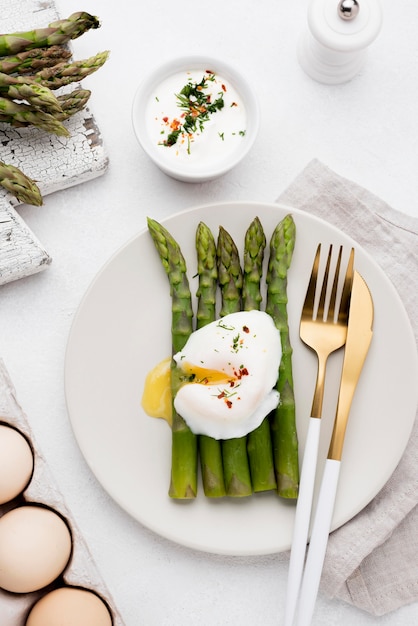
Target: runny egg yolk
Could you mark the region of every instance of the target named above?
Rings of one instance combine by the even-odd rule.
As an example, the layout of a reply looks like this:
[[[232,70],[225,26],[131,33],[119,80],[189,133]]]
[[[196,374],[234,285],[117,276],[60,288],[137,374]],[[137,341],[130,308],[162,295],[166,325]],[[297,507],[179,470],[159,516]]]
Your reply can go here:
[[[151,417],[164,418],[170,425],[172,421],[172,405],[171,382],[171,358],[169,357],[159,363],[148,373],[146,377],[142,399],[142,406],[146,414]]]
[[[141,404],[146,414],[152,417],[165,419],[171,426],[172,420],[171,366],[171,358],[169,357],[159,363],[147,374]],[[181,374],[179,375],[180,385],[192,383],[199,384],[232,384],[231,376],[228,376],[224,371],[212,370],[190,364],[182,364]],[[238,378],[242,375],[238,373]]]

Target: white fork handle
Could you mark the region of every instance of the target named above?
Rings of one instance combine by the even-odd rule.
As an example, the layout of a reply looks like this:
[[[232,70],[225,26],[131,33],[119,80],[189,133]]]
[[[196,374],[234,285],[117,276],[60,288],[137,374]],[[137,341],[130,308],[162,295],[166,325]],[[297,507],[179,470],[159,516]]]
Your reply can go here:
[[[332,518],[340,470],[341,462],[333,459],[327,459],[321,484],[318,500],[303,578],[299,600],[297,626],[309,626],[313,616],[328,540]]]
[[[302,575],[308,537],[314,488],[320,433],[321,419],[310,417],[301,472],[299,492],[296,509],[293,535],[289,565],[285,611],[284,626],[293,626]]]

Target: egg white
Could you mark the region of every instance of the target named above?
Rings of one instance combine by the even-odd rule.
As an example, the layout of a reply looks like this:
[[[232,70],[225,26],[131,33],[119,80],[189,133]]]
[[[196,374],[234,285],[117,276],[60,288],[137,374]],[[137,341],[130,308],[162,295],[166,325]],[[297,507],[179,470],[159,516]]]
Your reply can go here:
[[[244,436],[259,426],[268,413],[277,407],[280,399],[279,394],[274,388],[277,381],[280,362],[282,353],[280,335],[271,317],[266,313],[255,310],[240,312],[228,315],[192,333],[183,350],[174,355],[174,360],[187,378],[196,371],[193,382],[187,382],[180,387],[174,400],[175,409],[183,418],[194,433],[209,436],[216,439],[230,439]]]

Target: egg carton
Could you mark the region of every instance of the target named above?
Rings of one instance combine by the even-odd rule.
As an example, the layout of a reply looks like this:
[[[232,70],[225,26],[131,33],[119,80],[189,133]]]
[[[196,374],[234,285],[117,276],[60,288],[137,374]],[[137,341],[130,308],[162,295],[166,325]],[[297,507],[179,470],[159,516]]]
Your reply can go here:
[[[122,618],[115,607],[112,597],[98,571],[88,547],[59,490],[46,461],[38,447],[26,416],[18,402],[15,390],[3,361],[0,358],[0,421],[15,428],[23,434],[31,444],[34,457],[34,468],[32,477],[28,486],[23,493],[17,506],[26,502],[40,504],[54,510],[64,518],[70,528],[73,544],[71,557],[67,566],[59,578],[46,588],[30,593],[16,594],[0,590],[0,626],[24,626],[28,612],[35,602],[53,589],[63,587],[67,585],[81,587],[94,592],[105,601],[110,611],[113,621],[113,626],[125,626]],[[14,501],[0,506],[0,517],[14,507]]]

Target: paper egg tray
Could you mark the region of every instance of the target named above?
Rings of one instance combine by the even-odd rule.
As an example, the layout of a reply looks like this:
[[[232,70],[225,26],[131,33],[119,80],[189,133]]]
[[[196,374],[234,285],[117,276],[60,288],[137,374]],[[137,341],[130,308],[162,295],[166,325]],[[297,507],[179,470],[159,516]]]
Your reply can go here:
[[[61,576],[45,589],[30,593],[22,594],[9,593],[0,589],[0,626],[24,626],[29,611],[36,601],[53,589],[69,585],[81,587],[94,592],[107,604],[113,619],[113,626],[124,626],[122,619],[115,608],[110,594],[101,578],[86,544],[60,493],[44,458],[37,447],[34,437],[25,414],[17,401],[14,388],[3,362],[0,359],[0,422],[11,425],[21,432],[30,442],[34,456],[34,472],[29,485],[23,493],[24,502],[31,502],[45,505],[63,516],[70,529],[73,543],[71,559]],[[14,502],[0,505],[0,517],[14,507]]]

